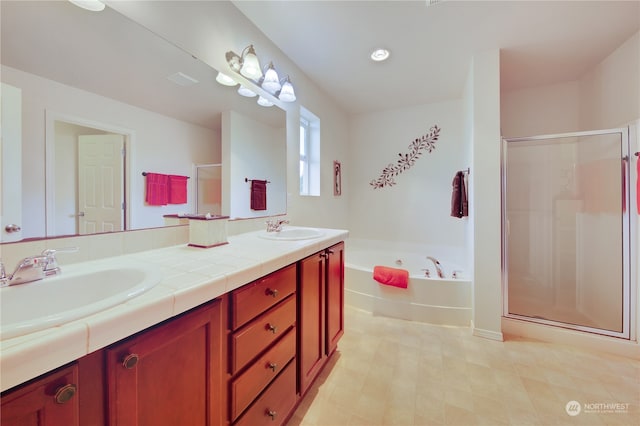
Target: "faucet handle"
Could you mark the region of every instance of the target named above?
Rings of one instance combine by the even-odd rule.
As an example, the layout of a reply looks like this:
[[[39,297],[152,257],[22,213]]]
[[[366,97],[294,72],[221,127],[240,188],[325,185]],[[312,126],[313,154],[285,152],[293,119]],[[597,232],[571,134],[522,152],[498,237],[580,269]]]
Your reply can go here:
[[[46,264],[43,269],[45,271],[51,271],[54,273],[58,273],[60,270],[57,260],[56,255],[58,253],[71,253],[76,252],[80,249],[77,247],[66,247],[68,248],[50,249],[46,249],[42,252],[42,256],[46,257]]]

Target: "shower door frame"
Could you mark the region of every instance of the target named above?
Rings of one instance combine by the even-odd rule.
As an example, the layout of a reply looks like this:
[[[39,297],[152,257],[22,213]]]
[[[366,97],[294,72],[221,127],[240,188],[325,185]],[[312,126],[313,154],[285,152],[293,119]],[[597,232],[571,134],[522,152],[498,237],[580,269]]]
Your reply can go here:
[[[629,138],[630,128],[626,127],[600,130],[563,133],[511,138],[502,138],[501,151],[501,186],[502,240],[502,274],[503,316],[507,318],[522,320],[535,323],[630,340],[635,339],[636,334],[635,325],[635,305],[631,303],[637,295],[637,289],[631,286],[631,261],[632,257],[630,235],[631,230],[630,177],[630,151]],[[621,183],[623,192],[622,197],[623,208],[622,215],[622,273],[623,277],[622,320],[622,332],[596,328],[580,325],[510,313],[508,305],[508,249],[506,197],[507,183],[506,171],[507,161],[507,143],[546,141],[550,139],[603,135],[608,134],[620,134],[622,170]]]

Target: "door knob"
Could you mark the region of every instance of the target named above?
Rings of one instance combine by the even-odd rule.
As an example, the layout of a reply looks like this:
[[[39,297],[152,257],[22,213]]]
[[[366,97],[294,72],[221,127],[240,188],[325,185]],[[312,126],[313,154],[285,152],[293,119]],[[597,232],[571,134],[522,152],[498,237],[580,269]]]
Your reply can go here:
[[[21,227],[19,225],[15,224],[10,224],[5,226],[5,231],[8,233],[13,233],[21,231]]]

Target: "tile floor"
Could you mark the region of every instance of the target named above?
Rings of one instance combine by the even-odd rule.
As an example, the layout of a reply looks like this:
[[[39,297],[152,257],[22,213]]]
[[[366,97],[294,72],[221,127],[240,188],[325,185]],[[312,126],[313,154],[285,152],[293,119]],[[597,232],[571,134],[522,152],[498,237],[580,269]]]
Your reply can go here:
[[[399,425],[640,425],[640,361],[606,354],[587,352],[571,347],[522,339],[498,342],[471,336],[468,328],[444,327],[374,316],[347,306],[345,321],[345,333],[335,354],[290,420],[287,426]],[[581,412],[574,416],[568,416],[566,406],[571,401],[578,401]],[[606,412],[617,408],[619,412]]]

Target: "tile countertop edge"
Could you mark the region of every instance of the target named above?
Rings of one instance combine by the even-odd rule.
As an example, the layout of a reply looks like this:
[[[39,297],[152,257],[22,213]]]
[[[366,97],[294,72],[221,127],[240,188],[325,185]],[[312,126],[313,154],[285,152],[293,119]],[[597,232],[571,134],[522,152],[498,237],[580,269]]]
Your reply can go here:
[[[196,272],[182,272],[190,276],[191,282],[187,288],[171,288],[162,282],[148,293],[118,306],[60,326],[27,335],[0,341],[0,390],[3,392],[92,352],[98,350],[231,291],[259,278],[344,240],[348,237],[348,230],[316,228],[325,234],[321,237],[307,240],[279,241],[266,240],[257,236],[262,230],[229,237],[229,245],[219,246],[237,248],[260,239],[262,247],[279,247],[275,253],[269,250],[259,259],[246,256],[253,261],[252,270],[248,275],[245,267],[221,275],[209,276]],[[170,256],[174,250],[181,258],[200,257],[205,253],[214,259],[216,255],[216,248],[197,250],[184,253],[185,244],[164,249]],[[103,334],[97,337],[99,328],[107,329],[125,318],[131,322],[133,312],[146,310],[139,323],[133,324],[128,322],[126,328],[114,333]],[[186,292],[193,292],[196,296],[177,304],[179,295]],[[141,261],[140,253],[123,256]],[[52,344],[59,349],[51,352]],[[156,311],[155,306],[164,308]]]

